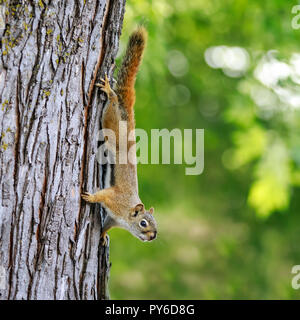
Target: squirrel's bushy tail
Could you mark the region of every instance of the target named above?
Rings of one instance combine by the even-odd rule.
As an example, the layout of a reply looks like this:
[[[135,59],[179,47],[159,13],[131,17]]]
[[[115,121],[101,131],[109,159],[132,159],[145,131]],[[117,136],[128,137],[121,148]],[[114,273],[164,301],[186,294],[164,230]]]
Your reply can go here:
[[[139,26],[131,35],[129,39],[125,55],[122,64],[118,73],[116,91],[118,95],[120,102],[127,111],[129,114],[135,102],[135,93],[134,86],[137,72],[142,59],[144,49],[146,45],[147,37],[147,31],[143,26]]]

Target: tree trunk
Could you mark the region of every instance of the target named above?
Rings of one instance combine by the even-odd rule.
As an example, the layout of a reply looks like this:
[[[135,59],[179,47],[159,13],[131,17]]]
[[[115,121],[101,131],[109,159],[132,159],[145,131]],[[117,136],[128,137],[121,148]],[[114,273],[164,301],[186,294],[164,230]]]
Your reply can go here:
[[[106,72],[112,76],[123,19],[125,0],[112,0],[50,1],[41,0],[19,1],[0,0],[4,21],[4,28],[0,29],[1,44],[0,79],[0,151],[0,299],[108,299],[107,285],[109,270],[108,249],[99,245],[103,213],[100,205],[88,205],[79,197],[82,191],[94,192],[103,186],[105,170],[96,160],[97,144],[97,133],[100,128],[101,111],[106,98],[94,84],[97,78]]]

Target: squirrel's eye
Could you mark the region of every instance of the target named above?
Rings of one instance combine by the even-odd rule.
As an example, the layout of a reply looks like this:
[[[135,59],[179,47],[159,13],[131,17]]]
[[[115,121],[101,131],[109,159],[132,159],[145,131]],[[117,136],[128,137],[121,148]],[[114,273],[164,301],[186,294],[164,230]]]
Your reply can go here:
[[[147,225],[147,221],[143,219],[143,220],[140,221],[140,226],[145,228]]]

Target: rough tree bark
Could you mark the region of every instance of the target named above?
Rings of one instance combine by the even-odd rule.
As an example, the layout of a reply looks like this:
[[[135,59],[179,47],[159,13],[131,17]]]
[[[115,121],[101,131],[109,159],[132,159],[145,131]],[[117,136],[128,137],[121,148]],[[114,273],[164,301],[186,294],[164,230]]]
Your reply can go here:
[[[0,299],[108,299],[107,286],[109,271],[108,249],[99,246],[100,233],[103,214],[101,207],[87,205],[79,198],[82,190],[92,191],[102,187],[105,169],[96,162],[97,133],[100,128],[100,118],[105,96],[94,84],[99,75],[103,76],[105,72],[112,75],[123,20],[125,0],[80,0],[76,1],[32,0],[0,0],[1,6],[4,11],[4,28],[0,29],[1,46],[0,77],[0,232],[0,269],[5,272],[5,288],[0,286]]]

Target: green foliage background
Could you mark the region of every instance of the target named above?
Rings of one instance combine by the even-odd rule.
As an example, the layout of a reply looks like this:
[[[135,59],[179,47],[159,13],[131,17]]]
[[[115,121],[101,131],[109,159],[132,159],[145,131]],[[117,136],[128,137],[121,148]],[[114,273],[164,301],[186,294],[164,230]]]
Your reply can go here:
[[[149,32],[148,45],[136,86],[137,93],[136,112],[137,127],[149,131],[153,128],[205,128],[205,166],[203,174],[198,176],[185,176],[185,165],[142,165],[138,167],[140,195],[147,208],[154,205],[159,227],[159,235],[157,240],[151,243],[141,243],[125,231],[116,229],[110,231],[112,263],[110,285],[111,299],[299,299],[300,292],[291,288],[291,267],[300,263],[300,196],[300,142],[299,138],[300,116],[297,101],[300,82],[296,75],[281,76],[273,87],[258,79],[257,71],[262,63],[275,61],[291,68],[294,55],[300,52],[300,30],[292,29],[291,22],[294,16],[291,11],[298,1],[196,0],[128,0],[127,4],[120,50],[121,55],[130,33],[140,22],[145,24]],[[228,46],[246,49],[249,59],[247,70],[238,75],[230,75],[225,68],[211,68],[204,55],[210,47]],[[294,105],[283,98],[280,92],[296,97]]]

